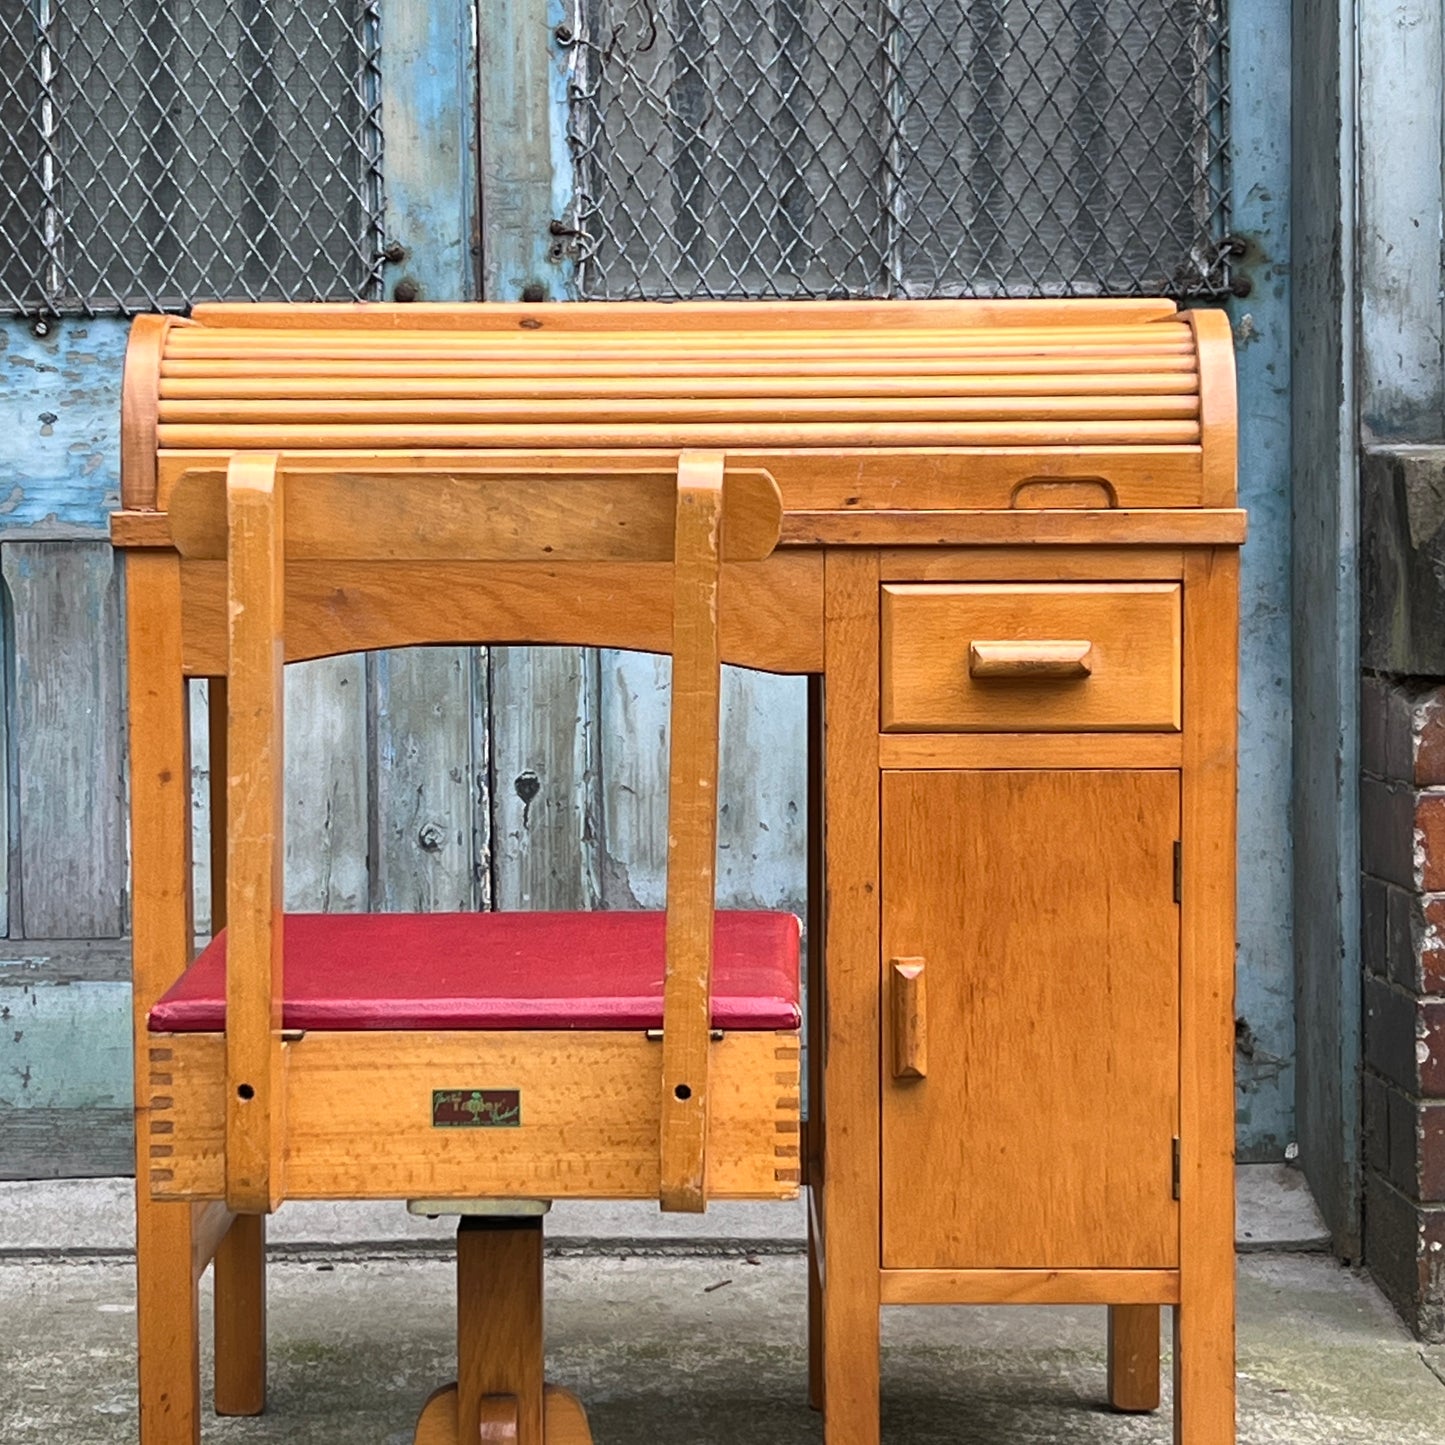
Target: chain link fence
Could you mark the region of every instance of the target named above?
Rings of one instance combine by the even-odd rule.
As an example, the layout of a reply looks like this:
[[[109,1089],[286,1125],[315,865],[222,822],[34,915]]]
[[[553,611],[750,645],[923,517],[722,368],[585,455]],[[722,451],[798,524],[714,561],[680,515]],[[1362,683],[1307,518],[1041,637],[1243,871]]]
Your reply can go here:
[[[34,316],[182,309],[195,298],[337,299],[378,296],[382,220],[378,0],[6,0],[0,20],[0,309]]]
[[[1217,0],[572,0],[569,94],[580,290],[587,297],[887,296],[1160,294],[1213,298],[1228,289],[1226,24]]]

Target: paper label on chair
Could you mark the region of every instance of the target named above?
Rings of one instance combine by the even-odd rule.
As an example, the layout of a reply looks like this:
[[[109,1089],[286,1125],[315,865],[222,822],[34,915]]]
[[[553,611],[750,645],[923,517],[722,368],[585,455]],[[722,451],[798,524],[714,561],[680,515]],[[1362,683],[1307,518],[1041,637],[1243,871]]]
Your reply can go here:
[[[432,1097],[432,1122],[434,1127],[496,1128],[520,1127],[520,1091],[513,1089],[461,1089],[457,1090],[434,1090]]]

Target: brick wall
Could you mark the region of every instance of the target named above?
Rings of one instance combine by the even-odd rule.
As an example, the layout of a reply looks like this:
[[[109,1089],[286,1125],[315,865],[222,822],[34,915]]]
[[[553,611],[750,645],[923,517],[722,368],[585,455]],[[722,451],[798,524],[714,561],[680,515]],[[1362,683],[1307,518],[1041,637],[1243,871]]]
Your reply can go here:
[[[1445,1339],[1445,684],[1368,673],[1363,680],[1361,725],[1362,953],[1365,968],[1363,1097],[1365,1153],[1364,1250],[1367,1265],[1412,1328],[1424,1339]]]

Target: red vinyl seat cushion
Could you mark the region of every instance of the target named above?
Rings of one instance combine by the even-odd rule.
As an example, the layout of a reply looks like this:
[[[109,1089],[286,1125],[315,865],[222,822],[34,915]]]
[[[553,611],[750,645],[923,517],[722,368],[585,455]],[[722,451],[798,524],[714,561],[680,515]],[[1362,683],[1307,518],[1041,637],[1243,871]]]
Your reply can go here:
[[[542,1029],[630,1030],[661,1027],[665,918],[660,911],[341,915],[288,914],[284,926],[284,1027],[303,1030]],[[725,910],[716,916],[712,1025],[723,1030],[779,1030],[799,1027],[799,924],[791,913]],[[153,1032],[219,1031],[224,1028],[226,935],[222,930],[148,1016]]]

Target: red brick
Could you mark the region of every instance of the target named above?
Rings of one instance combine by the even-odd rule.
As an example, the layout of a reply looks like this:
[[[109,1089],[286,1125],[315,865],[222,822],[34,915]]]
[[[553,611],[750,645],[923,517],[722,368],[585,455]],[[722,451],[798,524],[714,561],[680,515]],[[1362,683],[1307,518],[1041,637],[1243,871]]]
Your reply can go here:
[[[1425,1104],[1418,1108],[1416,1136],[1418,1196],[1423,1203],[1445,1203],[1445,1103]]]
[[[1445,995],[1445,897],[1436,895],[1420,899],[1420,915],[1416,935],[1415,952],[1418,968],[1413,987],[1424,995]]]
[[[1412,843],[1414,884],[1423,892],[1445,891],[1445,793],[1431,792],[1417,794],[1414,811],[1414,829]]]
[[[1445,688],[1436,687],[1414,698],[1410,713],[1410,726],[1413,757],[1412,779],[1419,786],[1445,786]]]
[[[1419,1093],[1427,1099],[1445,1099],[1445,1000],[1418,1000],[1415,1004],[1417,1057],[1419,1061]]]

